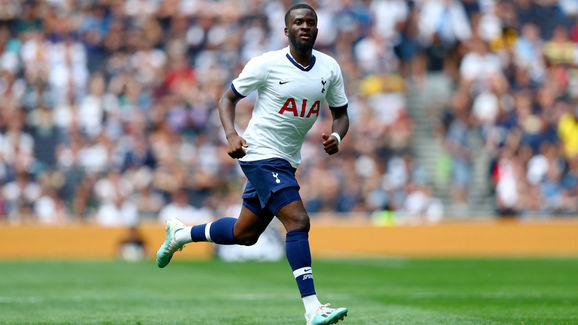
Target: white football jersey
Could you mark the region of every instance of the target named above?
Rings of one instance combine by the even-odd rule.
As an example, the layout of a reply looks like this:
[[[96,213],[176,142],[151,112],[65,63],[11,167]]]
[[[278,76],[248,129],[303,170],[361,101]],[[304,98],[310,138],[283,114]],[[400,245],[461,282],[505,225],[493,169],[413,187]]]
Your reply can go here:
[[[329,107],[336,108],[344,107],[348,103],[344,88],[343,80],[339,64],[331,57],[313,49],[313,58],[310,66],[304,67],[292,58],[288,47],[280,50],[268,52],[252,59],[248,62],[238,77],[232,83],[232,89],[236,94],[245,97],[256,89],[258,94],[251,118],[243,137],[247,142],[246,155],[240,160],[245,161],[252,161],[271,158],[283,158],[296,168],[301,160],[300,150],[306,134],[311,128],[316,120],[326,99]]]

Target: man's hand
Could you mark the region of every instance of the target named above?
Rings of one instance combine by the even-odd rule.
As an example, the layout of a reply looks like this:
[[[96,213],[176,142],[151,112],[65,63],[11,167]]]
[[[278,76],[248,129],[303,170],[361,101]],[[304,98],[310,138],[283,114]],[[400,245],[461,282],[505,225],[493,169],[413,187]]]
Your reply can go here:
[[[232,134],[234,135],[227,136],[228,144],[228,150],[227,152],[229,156],[235,159],[241,158],[246,155],[244,148],[247,148],[248,146],[243,138],[237,134]]]
[[[332,135],[329,135],[329,136],[324,133],[322,133],[322,142],[325,152],[329,154],[329,155],[333,155],[339,151],[339,143],[336,137]]]

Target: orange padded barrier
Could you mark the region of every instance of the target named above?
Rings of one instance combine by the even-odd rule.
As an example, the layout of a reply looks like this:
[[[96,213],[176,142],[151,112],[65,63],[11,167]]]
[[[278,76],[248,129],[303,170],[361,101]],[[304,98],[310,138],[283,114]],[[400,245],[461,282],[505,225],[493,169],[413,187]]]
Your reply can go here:
[[[578,255],[578,220],[563,221],[533,222],[501,221],[473,221],[448,223],[447,222],[435,225],[386,227],[340,225],[311,227],[310,241],[313,256],[351,256],[361,253],[369,255],[412,256],[491,256],[566,255]]]
[[[16,226],[0,226],[0,258],[18,259],[23,258],[85,259],[98,258],[113,258],[118,256],[121,242],[126,236],[129,231],[125,228],[104,228],[95,226],[83,225],[57,226],[40,226],[36,225]],[[164,240],[164,230],[162,226],[155,224],[139,226],[139,231],[145,243],[146,252],[148,256],[155,256],[157,249]],[[213,256],[213,246],[208,243],[197,243],[193,245],[188,245],[181,253],[177,254],[179,258],[196,258],[205,259]]]
[[[578,255],[578,220],[538,222],[476,222],[442,223],[437,225],[376,227],[361,223],[333,221],[315,221],[311,229],[310,240],[312,255],[319,257],[413,256],[485,256]],[[16,226],[0,225],[0,258],[8,259],[31,258],[77,259],[104,258],[113,258],[118,255],[119,244],[126,235],[127,230],[123,228],[103,228],[89,225],[49,226],[30,225]],[[164,239],[164,230],[159,224],[145,224],[138,229],[147,245],[147,256],[153,257],[158,247]],[[205,259],[213,256],[213,245],[206,243],[189,244],[181,253],[176,254],[176,259]]]

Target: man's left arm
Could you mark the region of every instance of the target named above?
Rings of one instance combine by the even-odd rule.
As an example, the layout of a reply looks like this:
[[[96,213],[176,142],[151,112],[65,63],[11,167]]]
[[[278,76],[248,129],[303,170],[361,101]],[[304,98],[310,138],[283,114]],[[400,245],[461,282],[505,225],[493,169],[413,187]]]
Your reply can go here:
[[[345,136],[349,128],[349,120],[347,110],[347,104],[341,107],[330,107],[331,112],[333,120],[332,127],[332,134],[328,135],[324,133],[322,135],[322,143],[324,147],[325,152],[331,155],[336,154],[339,150],[339,145],[342,140]]]

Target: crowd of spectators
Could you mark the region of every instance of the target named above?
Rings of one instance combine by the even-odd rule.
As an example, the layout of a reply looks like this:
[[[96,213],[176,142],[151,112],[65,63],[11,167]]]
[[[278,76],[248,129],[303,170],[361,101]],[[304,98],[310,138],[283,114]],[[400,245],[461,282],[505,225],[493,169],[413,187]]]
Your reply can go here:
[[[487,177],[492,180],[492,190],[497,214],[505,216],[550,216],[558,214],[575,215],[578,211],[578,27],[577,23],[578,1],[539,1],[517,0],[513,1],[464,1],[463,6],[456,1],[450,1],[470,22],[454,29],[469,30],[470,37],[453,48],[459,58],[455,76],[456,86],[441,122],[440,133],[452,158],[454,188],[453,201],[466,201],[468,189],[472,176],[472,163],[476,156],[469,135],[473,133],[481,138],[484,150],[491,159]]]
[[[226,1],[192,0],[0,0],[0,219],[11,221],[33,219],[48,223],[76,220],[95,221],[103,225],[133,225],[144,219],[157,219],[178,210],[190,223],[236,213],[244,180],[235,160],[229,159],[215,104],[250,57],[286,46],[283,17],[293,1],[236,0]],[[302,148],[303,163],[297,171],[306,207],[311,213],[366,214],[390,208],[405,216],[423,216],[436,221],[443,213],[442,203],[433,197],[429,174],[415,161],[410,144],[414,123],[407,112],[407,82],[422,84],[429,73],[442,71],[457,84],[454,97],[462,96],[462,105],[449,105],[440,130],[455,161],[462,160],[462,187],[467,188],[471,159],[462,132],[479,131],[496,160],[492,172],[498,209],[506,214],[522,211],[577,211],[578,166],[576,101],[578,95],[576,6],[575,1],[432,0],[428,1],[376,0],[310,1],[320,18],[317,48],[335,57],[341,66],[349,99],[350,130],[338,156],[329,158],[321,151],[320,134],[331,129],[331,115],[325,107]],[[246,127],[255,98],[254,93],[236,106],[239,131]]]

